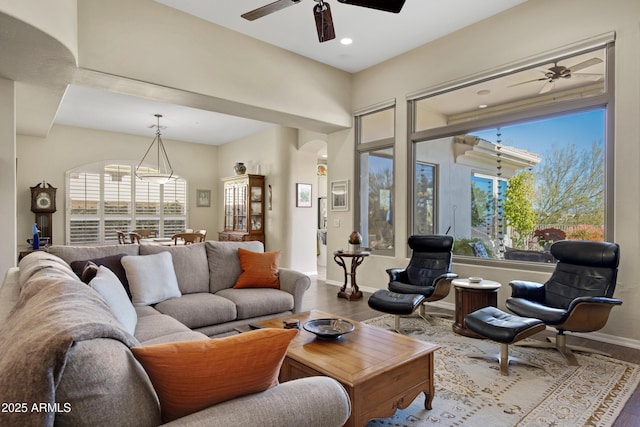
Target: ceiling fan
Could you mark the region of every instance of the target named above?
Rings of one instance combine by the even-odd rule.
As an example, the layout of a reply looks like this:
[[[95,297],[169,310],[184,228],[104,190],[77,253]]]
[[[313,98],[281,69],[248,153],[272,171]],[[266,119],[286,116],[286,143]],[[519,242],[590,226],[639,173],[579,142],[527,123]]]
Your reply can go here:
[[[316,23],[316,27],[319,40],[321,43],[335,38],[335,34],[330,7],[327,1],[321,0],[315,0],[318,4],[313,7],[313,12]],[[341,3],[370,8],[395,13],[400,12],[406,0],[337,0]],[[242,18],[252,21],[270,14],[300,2],[302,0],[279,0],[248,12],[241,15]]]
[[[602,63],[603,61],[599,58],[594,57],[574,65],[570,67],[566,67],[555,62],[553,66],[547,69],[539,68],[536,70],[543,73],[543,77],[538,78],[522,82],[509,86],[511,87],[538,81],[547,81],[545,83],[539,92],[541,94],[549,92],[555,87],[555,83],[562,79],[577,78],[595,81],[600,80],[603,76],[603,74],[593,73],[577,73],[577,71]]]

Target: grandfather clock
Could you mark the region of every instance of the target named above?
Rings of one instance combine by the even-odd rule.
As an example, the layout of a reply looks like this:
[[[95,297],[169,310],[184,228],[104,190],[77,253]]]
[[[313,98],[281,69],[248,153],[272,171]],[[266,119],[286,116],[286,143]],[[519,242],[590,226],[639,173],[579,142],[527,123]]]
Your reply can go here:
[[[31,209],[35,214],[35,222],[40,232],[41,239],[47,237],[49,238],[49,244],[52,244],[52,215],[56,210],[56,188],[55,188],[44,181],[31,188]]]

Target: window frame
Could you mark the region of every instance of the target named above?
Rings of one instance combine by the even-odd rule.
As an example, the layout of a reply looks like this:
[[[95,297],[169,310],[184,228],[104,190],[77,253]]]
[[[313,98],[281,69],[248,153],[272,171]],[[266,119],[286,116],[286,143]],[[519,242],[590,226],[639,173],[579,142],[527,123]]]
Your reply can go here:
[[[184,219],[185,228],[188,228],[189,212],[188,183],[186,179],[180,177],[176,178],[184,183],[184,200],[185,206],[183,215],[169,214],[164,213],[164,202],[165,192],[164,185],[160,184],[159,195],[159,212],[153,216],[147,213],[136,213],[137,198],[136,183],[139,179],[135,175],[135,169],[138,163],[131,160],[106,160],[78,166],[65,172],[65,185],[66,189],[65,202],[65,244],[71,244],[71,222],[76,221],[82,221],[87,220],[98,221],[97,242],[78,242],[74,245],[116,244],[117,240],[106,240],[106,223],[110,221],[118,221],[123,220],[129,222],[128,229],[137,229],[137,222],[147,220],[158,221],[158,229],[160,237],[164,236],[165,229],[164,224],[167,220]],[[106,166],[124,166],[130,168],[131,181],[130,200],[130,213],[121,216],[112,214],[106,215],[105,210],[105,182]],[[94,215],[71,214],[71,176],[78,173],[98,174],[99,178],[99,191],[98,212]]]
[[[582,48],[552,53],[546,56],[540,56],[533,62],[528,62],[501,72],[467,78],[457,83],[449,84],[446,87],[425,92],[421,95],[410,95],[407,100],[408,122],[407,155],[407,170],[412,172],[407,174],[407,217],[407,231],[410,236],[414,227],[414,211],[416,144],[421,142],[454,136],[492,127],[501,127],[534,120],[540,120],[564,114],[578,113],[602,107],[605,112],[604,157],[604,200],[605,204],[604,219],[604,241],[612,241],[614,234],[614,189],[615,179],[614,162],[615,144],[614,131],[615,107],[615,43],[608,34],[605,41]],[[418,131],[414,131],[416,120],[416,105],[420,100],[452,91],[484,81],[494,79],[542,64],[588,52],[597,49],[605,49],[605,72],[603,93],[582,99],[560,101],[549,105],[539,106],[504,113],[498,116],[484,117],[450,125]],[[503,268],[508,267],[536,271],[552,271],[555,266],[547,264],[509,260],[491,259],[454,255],[454,262]]]
[[[396,135],[397,127],[396,123],[397,117],[397,112],[395,100],[375,106],[367,110],[356,113],[354,118],[355,128],[355,154],[354,165],[355,175],[353,192],[354,194],[354,229],[359,230],[364,236],[364,230],[362,230],[361,213],[361,198],[360,187],[362,182],[361,158],[361,154],[386,149],[390,149],[393,151],[392,162],[393,171],[392,172],[393,179],[392,190],[392,212],[396,212],[394,206],[396,199],[396,181],[397,177],[396,170]],[[360,142],[362,133],[362,117],[392,109],[394,121],[393,125],[394,131],[394,136],[362,143]],[[381,250],[371,250],[371,255],[395,257],[397,244],[396,246],[395,238],[397,234],[395,227],[396,222],[393,214],[392,219],[393,232],[394,236],[393,249]]]

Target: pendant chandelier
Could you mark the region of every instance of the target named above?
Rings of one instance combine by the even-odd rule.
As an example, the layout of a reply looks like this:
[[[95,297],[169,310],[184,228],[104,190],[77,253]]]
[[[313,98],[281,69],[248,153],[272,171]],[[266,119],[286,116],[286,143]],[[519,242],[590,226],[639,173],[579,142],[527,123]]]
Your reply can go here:
[[[156,135],[136,169],[135,173],[138,178],[144,181],[152,182],[160,184],[165,184],[177,178],[174,174],[161,137],[160,123],[161,114],[154,114],[157,119],[156,131]]]

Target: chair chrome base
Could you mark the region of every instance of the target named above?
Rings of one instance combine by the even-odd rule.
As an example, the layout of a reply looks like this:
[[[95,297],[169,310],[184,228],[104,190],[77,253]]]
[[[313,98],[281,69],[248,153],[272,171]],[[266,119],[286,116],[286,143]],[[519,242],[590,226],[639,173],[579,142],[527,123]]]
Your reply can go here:
[[[508,349],[509,344],[501,343],[500,352],[496,354],[470,354],[466,357],[472,358],[496,361],[500,364],[500,371],[501,375],[508,376],[508,364],[517,364],[535,367],[537,368],[544,369],[543,367],[537,364],[529,362],[523,359],[514,356],[510,356]]]
[[[400,318],[420,318],[428,324],[432,326],[433,324],[430,320],[430,318],[452,318],[454,314],[442,313],[425,313],[425,306],[421,304],[417,312],[407,315],[394,315],[394,326],[393,330],[398,333],[402,334],[412,332],[419,332],[422,330],[419,328],[403,328],[405,329],[400,328]]]
[[[606,356],[610,356],[610,354],[605,352],[585,347],[566,344],[566,335],[560,333],[553,337],[547,337],[548,342],[534,342],[518,343],[514,345],[541,348],[554,348],[559,351],[566,360],[569,366],[580,366],[575,356],[572,351],[591,353]]]

